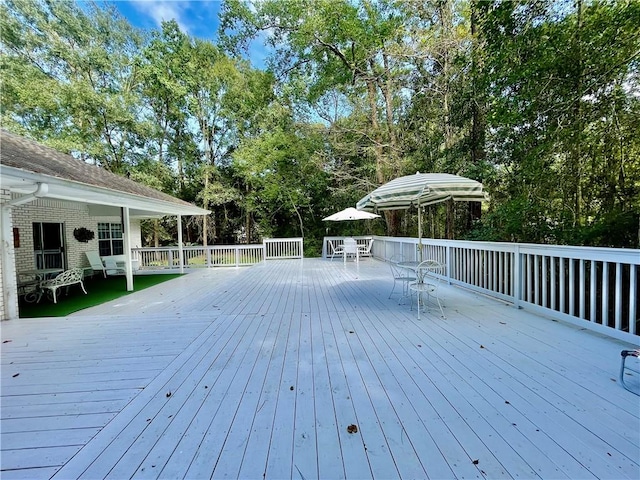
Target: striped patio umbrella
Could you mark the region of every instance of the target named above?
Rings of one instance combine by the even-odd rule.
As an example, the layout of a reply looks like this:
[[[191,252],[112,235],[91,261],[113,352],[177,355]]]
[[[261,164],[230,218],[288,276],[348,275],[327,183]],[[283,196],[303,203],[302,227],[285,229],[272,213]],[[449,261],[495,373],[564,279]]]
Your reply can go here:
[[[405,209],[412,207],[422,207],[451,199],[455,201],[484,201],[488,198],[480,182],[456,175],[440,173],[418,173],[397,178],[381,186],[360,200],[355,207],[359,210],[370,211]]]
[[[406,209],[413,207],[418,208],[418,226],[419,240],[421,245],[422,231],[420,209],[425,206],[445,201],[451,199],[455,201],[484,201],[488,199],[488,195],[483,190],[483,186],[480,182],[456,175],[441,173],[427,173],[423,174],[419,173],[397,178],[379,187],[360,200],[356,205],[357,209],[371,212],[376,211]]]

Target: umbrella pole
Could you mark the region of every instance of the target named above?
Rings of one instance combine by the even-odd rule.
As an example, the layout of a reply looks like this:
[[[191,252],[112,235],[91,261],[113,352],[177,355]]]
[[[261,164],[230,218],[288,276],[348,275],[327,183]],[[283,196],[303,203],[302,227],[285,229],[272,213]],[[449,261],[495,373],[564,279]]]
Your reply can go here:
[[[422,218],[420,203],[418,199],[418,233],[419,237],[418,250],[418,257],[419,255],[418,261],[422,263],[422,223],[421,216]]]

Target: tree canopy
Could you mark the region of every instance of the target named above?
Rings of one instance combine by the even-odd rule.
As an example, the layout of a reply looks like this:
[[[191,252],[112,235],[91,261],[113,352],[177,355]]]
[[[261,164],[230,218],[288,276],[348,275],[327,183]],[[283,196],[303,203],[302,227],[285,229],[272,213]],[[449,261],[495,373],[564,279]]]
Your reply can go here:
[[[636,0],[426,0],[288,0],[226,0],[222,8],[217,42],[189,37],[173,20],[156,30],[140,31],[132,26],[109,4],[8,0],[0,4],[1,126],[210,209],[213,214],[187,223],[187,240],[199,243],[255,242],[266,236],[304,236],[308,254],[317,253],[327,227],[320,219],[346,207],[389,179],[418,171],[454,173],[482,181],[491,198],[485,205],[448,203],[426,208],[428,234],[434,237],[603,246],[638,247],[640,229],[640,95],[638,70],[640,57],[640,3]],[[391,212],[370,225],[376,234],[416,235],[416,212]],[[254,41],[261,40],[273,51],[266,69],[253,68],[243,56]],[[175,225],[168,220],[145,225],[146,241],[158,245],[170,238]],[[344,233],[352,225],[331,225],[333,234]]]

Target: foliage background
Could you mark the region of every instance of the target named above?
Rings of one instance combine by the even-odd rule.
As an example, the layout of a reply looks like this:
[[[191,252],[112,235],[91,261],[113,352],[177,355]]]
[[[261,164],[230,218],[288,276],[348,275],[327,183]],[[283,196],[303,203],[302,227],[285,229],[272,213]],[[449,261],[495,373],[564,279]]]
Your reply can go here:
[[[426,171],[455,173],[482,181],[492,198],[486,205],[446,204],[426,208],[425,221],[431,237],[626,247],[640,246],[640,90],[637,85],[640,50],[640,5],[639,1],[557,0],[497,1],[467,0],[395,1],[297,0],[225,1],[217,43],[188,37],[172,20],[155,31],[137,31],[108,4],[82,4],[36,0],[7,0],[0,5],[1,126],[211,210],[209,217],[195,217],[186,224],[185,240],[197,244],[255,242],[266,236],[305,236],[306,254],[318,254],[323,234],[358,233],[357,227],[377,234],[416,235],[416,212],[390,212],[381,220],[360,225],[325,225],[321,218],[349,206],[378,185],[400,175]],[[274,49],[267,69],[257,70],[242,58],[243,48],[258,36]],[[144,225],[147,245],[162,245],[175,239],[175,220],[167,219]]]

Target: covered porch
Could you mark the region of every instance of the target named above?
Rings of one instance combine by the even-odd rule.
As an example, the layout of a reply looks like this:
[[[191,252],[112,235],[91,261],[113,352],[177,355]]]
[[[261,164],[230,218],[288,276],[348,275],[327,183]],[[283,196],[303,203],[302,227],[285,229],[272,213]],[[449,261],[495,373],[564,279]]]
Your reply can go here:
[[[422,321],[410,306],[388,298],[393,283],[387,263],[377,260],[346,264],[319,259],[265,261],[249,268],[199,269],[177,279],[63,319],[38,319],[3,322],[2,340],[2,478],[9,478],[268,478],[639,478],[640,422],[639,398],[619,385],[620,351],[637,345],[519,309],[506,302],[450,284],[440,287],[447,318],[443,320],[434,304]]]

